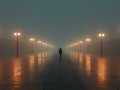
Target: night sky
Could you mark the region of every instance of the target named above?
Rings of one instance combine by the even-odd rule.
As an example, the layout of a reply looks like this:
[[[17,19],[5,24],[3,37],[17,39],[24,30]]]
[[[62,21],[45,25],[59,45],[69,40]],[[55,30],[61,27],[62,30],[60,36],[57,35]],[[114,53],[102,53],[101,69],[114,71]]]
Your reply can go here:
[[[83,39],[89,36],[91,37],[95,36],[96,37],[97,32],[103,32],[107,33],[109,38],[114,38],[119,35],[120,31],[120,0],[0,0],[0,37],[6,35],[11,34],[15,31],[19,31],[22,32],[23,36],[34,36],[46,41],[56,46],[61,47],[68,44],[75,40],[78,40]]]

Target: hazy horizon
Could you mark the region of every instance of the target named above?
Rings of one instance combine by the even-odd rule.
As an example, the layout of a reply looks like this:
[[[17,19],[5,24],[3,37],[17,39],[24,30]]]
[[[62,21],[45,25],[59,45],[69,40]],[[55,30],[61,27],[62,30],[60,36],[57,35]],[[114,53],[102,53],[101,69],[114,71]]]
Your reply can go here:
[[[77,40],[83,39],[89,36],[95,38],[99,31],[100,32],[105,32],[107,36],[106,38],[114,38],[120,35],[120,10],[119,0],[59,0],[61,1],[55,0],[1,0],[0,3],[0,36],[2,36],[14,38],[12,36],[13,32],[18,31],[20,31],[24,37],[28,37],[33,36],[39,38],[48,42],[58,47],[61,47]]]

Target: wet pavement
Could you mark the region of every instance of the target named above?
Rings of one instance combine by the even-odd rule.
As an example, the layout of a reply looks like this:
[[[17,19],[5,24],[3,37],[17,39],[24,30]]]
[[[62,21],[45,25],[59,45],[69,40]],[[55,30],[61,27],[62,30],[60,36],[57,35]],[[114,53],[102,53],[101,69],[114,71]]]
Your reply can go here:
[[[48,53],[48,52],[46,53],[40,53],[37,55],[31,55],[27,57],[17,58],[1,58],[0,61],[0,90],[120,90],[120,58],[106,57],[99,57],[83,54],[75,52],[71,52],[68,56],[67,54],[63,55],[62,59],[59,59],[58,55],[54,54],[54,55]]]

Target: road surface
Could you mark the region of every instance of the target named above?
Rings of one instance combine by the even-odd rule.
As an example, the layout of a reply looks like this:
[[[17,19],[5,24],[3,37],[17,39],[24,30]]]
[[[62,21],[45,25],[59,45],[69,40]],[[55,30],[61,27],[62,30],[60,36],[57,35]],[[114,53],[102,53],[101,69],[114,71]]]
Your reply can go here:
[[[78,52],[72,52],[69,54],[64,54],[61,60],[57,54],[44,53],[40,53],[37,55],[31,55],[27,57],[13,58],[1,58],[0,61],[0,90],[120,90],[120,58],[106,57],[102,57],[104,58],[89,55],[77,53]]]

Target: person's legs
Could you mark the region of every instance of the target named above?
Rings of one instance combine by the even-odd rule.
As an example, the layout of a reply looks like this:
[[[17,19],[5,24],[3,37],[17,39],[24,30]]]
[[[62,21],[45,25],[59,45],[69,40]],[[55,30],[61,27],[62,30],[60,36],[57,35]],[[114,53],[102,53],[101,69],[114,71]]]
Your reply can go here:
[[[60,58],[62,58],[62,54],[60,54]]]

